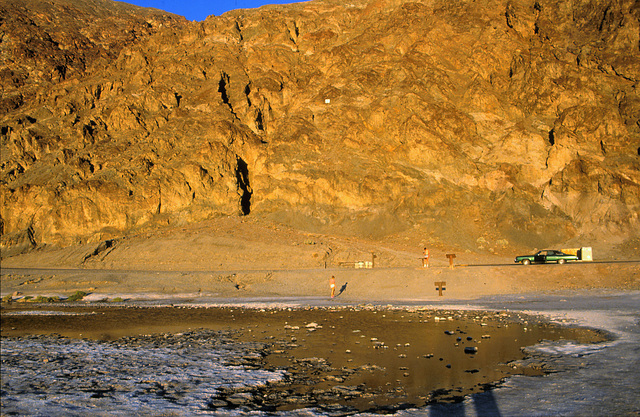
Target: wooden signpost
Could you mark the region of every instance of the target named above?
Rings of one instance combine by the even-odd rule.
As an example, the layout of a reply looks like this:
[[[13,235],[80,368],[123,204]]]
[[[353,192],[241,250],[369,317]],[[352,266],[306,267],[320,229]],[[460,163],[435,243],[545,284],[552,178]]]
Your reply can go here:
[[[452,269],[454,268],[454,263],[453,259],[457,258],[455,254],[446,254],[446,256],[449,260],[449,268]]]

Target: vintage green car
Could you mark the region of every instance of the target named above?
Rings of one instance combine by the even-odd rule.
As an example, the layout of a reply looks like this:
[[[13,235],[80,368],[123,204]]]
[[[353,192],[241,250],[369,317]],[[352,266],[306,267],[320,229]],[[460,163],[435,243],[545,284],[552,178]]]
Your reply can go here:
[[[528,265],[532,263],[549,263],[554,262],[560,264],[562,264],[568,261],[578,261],[579,259],[577,255],[566,254],[560,251],[556,250],[542,250],[533,255],[519,256],[515,258],[515,263],[520,263],[524,265]]]

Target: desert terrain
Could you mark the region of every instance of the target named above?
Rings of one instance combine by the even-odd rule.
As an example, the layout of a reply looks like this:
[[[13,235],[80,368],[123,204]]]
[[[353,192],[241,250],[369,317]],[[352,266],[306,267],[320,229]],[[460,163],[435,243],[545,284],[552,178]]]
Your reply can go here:
[[[228,216],[190,226],[167,228],[98,244],[58,248],[45,248],[2,260],[2,297],[16,295],[16,299],[26,296],[67,297],[78,291],[87,292],[89,299],[201,298],[312,297],[329,297],[329,277],[335,276],[338,289],[347,286],[339,296],[340,301],[375,301],[472,299],[488,295],[536,293],[551,293],[564,290],[587,290],[591,289],[640,290],[640,266],[637,247],[616,247],[604,252],[605,242],[598,242],[594,249],[594,262],[521,266],[514,263],[514,256],[535,252],[535,248],[520,252],[500,248],[472,251],[432,245],[420,235],[409,233],[394,235],[378,240],[309,233],[254,216]],[[421,259],[424,246],[430,250],[430,267],[423,268]],[[446,281],[446,289],[440,297],[434,283]],[[359,262],[372,263],[372,268],[355,268]],[[446,254],[456,254],[452,270]]]
[[[229,415],[269,413],[266,396],[286,415],[288,404],[297,403],[307,415],[342,415],[359,410],[407,415],[637,415],[637,360],[640,275],[640,7],[636,1],[487,0],[483,1],[409,0],[320,0],[234,11],[195,22],[160,11],[107,0],[6,0],[0,4],[0,287],[2,299],[2,407],[18,414],[67,415],[109,410],[124,414]],[[362,385],[345,385],[349,374],[387,372],[364,360],[370,352],[352,336],[357,329],[373,339],[398,337],[386,366],[390,373],[372,390],[386,399],[372,406]],[[446,401],[431,401],[438,393],[418,385],[410,405],[402,392],[430,358],[445,381],[451,368],[472,385],[447,382]],[[516,266],[514,258],[540,249],[593,248],[593,262]],[[241,314],[254,317],[235,330],[177,328],[161,311],[198,315],[214,307],[224,326]],[[396,348],[414,352],[428,345],[414,329],[438,324],[437,315],[461,321],[457,329],[436,329],[440,359],[423,350],[409,367]],[[292,359],[288,353],[314,345],[301,336],[308,331],[351,341],[326,357],[322,336],[314,353]],[[492,326],[491,344],[498,339],[498,327],[509,334],[495,348],[464,354],[462,332],[468,332],[474,343],[483,341],[482,324]],[[532,325],[595,328],[596,338],[573,340],[546,332],[528,333]],[[323,388],[308,398],[288,389],[317,371]],[[339,331],[316,317],[326,315],[373,319],[359,329],[349,323]],[[282,315],[285,323],[258,329],[271,339],[255,344],[249,339],[263,322],[261,310]],[[504,347],[515,353],[481,367],[457,366]],[[98,311],[111,320],[110,334],[87,338],[80,331],[97,323]],[[136,335],[120,325],[150,306]],[[401,323],[371,335],[384,311]],[[509,371],[482,379],[496,361]],[[335,277],[339,294],[330,298],[329,278]],[[424,247],[430,252],[430,267],[421,267]],[[263,358],[292,361],[281,368]],[[69,335],[54,335],[73,321]],[[347,352],[360,364],[352,369]],[[458,360],[444,359],[457,350]],[[529,377],[542,369],[544,378]]]
[[[3,408],[28,416],[36,409],[56,417],[89,410],[157,415],[159,409],[177,415],[363,415],[393,414],[397,416],[452,415],[634,415],[638,401],[627,393],[638,390],[638,380],[629,364],[637,360],[640,261],[609,256],[592,262],[518,266],[509,252],[487,253],[432,247],[429,269],[421,266],[422,241],[403,234],[379,241],[303,232],[261,218],[233,216],[208,221],[197,227],[168,228],[103,244],[69,248],[46,248],[2,260]],[[329,297],[329,277],[334,275],[341,291],[335,299]],[[373,260],[373,268],[356,269],[354,262]],[[447,281],[442,297],[434,284]],[[457,253],[451,270],[446,253]],[[76,301],[65,300],[80,292],[87,295]]]

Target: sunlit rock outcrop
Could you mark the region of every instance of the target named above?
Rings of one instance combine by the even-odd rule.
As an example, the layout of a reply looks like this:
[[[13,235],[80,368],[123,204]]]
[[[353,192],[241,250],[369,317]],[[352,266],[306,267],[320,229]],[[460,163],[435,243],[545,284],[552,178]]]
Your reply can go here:
[[[0,5],[1,157],[0,167],[2,248],[8,254],[46,244],[66,245],[107,239],[167,224],[186,224],[221,215],[265,216],[306,229],[379,237],[412,229],[436,241],[474,249],[478,240],[536,247],[608,235],[620,241],[638,236],[640,204],[640,26],[640,7],[635,1],[482,1],[323,0],[231,12],[199,22],[111,1],[11,0]]]

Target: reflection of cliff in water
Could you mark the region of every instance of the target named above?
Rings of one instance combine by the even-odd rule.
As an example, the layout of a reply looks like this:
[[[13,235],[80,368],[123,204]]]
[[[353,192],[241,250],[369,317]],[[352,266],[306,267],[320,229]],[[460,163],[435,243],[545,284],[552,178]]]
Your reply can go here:
[[[592,330],[563,328],[539,321],[535,318],[474,311],[422,311],[334,309],[264,310],[221,308],[107,308],[73,309],[81,315],[60,314],[13,315],[11,309],[3,314],[3,336],[49,333],[107,341],[119,337],[158,333],[156,347],[173,349],[184,344],[164,346],[167,332],[182,337],[197,350],[198,339],[193,339],[193,329],[227,330],[238,343],[237,349],[249,342],[257,342],[255,349],[260,353],[250,366],[265,370],[286,369],[288,377],[262,386],[219,389],[210,407],[228,407],[235,395],[250,392],[252,397],[243,406],[258,410],[292,410],[310,407],[324,408],[332,404],[344,411],[357,410],[383,411],[432,403],[457,401],[466,395],[486,390],[511,374],[543,375],[544,363],[523,367],[514,362],[523,359],[522,347],[536,344],[540,340],[570,339],[585,343],[603,340],[602,336]],[[226,340],[223,349],[234,349],[232,340]],[[179,355],[190,355],[188,348]]]
[[[487,390],[503,378],[513,374],[544,375],[544,364],[526,367],[518,366],[513,362],[524,358],[521,347],[537,344],[538,340],[578,339],[585,343],[603,339],[594,332],[583,329],[569,329],[538,322],[523,323],[506,314],[475,312],[427,312],[381,311],[324,310],[306,315],[282,312],[276,314],[287,318],[290,327],[282,328],[279,324],[266,332],[277,337],[265,361],[269,368],[286,367],[293,377],[284,385],[297,396],[310,399],[307,406],[321,403],[333,393],[340,393],[337,403],[362,411],[424,405],[428,403],[457,401],[466,395]],[[281,402],[279,409],[300,409],[300,404]],[[285,388],[281,382],[269,386],[274,390]],[[266,327],[258,326],[252,333],[260,335]]]

